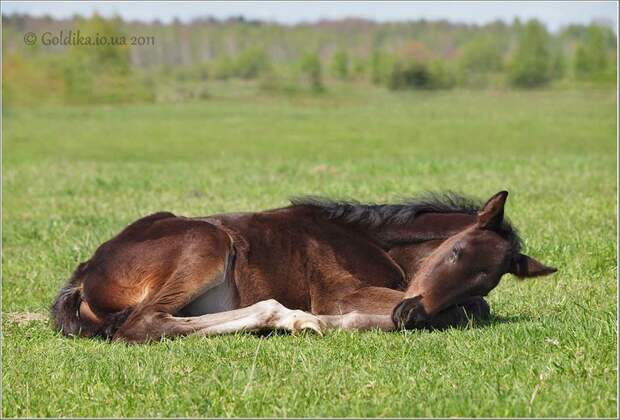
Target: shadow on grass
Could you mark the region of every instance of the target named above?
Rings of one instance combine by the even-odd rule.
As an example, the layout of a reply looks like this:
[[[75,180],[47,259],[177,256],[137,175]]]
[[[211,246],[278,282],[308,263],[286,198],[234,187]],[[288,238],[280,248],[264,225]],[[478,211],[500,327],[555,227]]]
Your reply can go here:
[[[529,322],[535,319],[530,316],[526,315],[514,315],[510,316],[492,315],[490,319],[484,322],[487,326],[492,325],[498,324],[515,323]]]
[[[441,328],[435,328],[428,331],[444,331],[452,328],[464,330],[469,329],[488,328],[496,325],[522,323],[530,322],[534,320],[531,316],[525,315],[514,315],[508,316],[496,315],[492,315],[488,320],[480,320],[466,324],[454,326],[448,326]],[[252,333],[251,334],[260,338],[269,338],[283,336],[291,336],[290,332],[282,330],[265,330]],[[297,334],[301,335],[316,336],[314,332],[305,331]]]
[[[522,315],[503,316],[499,315],[491,315],[490,318],[486,319],[471,321],[455,325],[449,325],[438,327],[428,328],[427,331],[445,331],[453,328],[462,330],[469,329],[488,328],[496,325],[507,324],[521,323],[533,321],[532,316]]]
[[[487,320],[480,320],[466,324],[421,330],[417,331],[438,332],[445,331],[453,328],[461,330],[471,329],[486,328],[497,325],[529,322],[535,320],[531,316],[523,315],[502,316],[500,315],[493,315]],[[237,333],[262,339],[268,339],[278,337],[290,336],[291,332],[284,330],[274,330],[266,329],[253,332],[241,332]],[[153,340],[145,342],[140,345],[155,345],[167,342],[178,342],[187,336],[176,336],[174,337],[166,337],[162,340]],[[305,330],[294,334],[300,336],[310,336],[320,338],[315,332]],[[94,340],[112,342],[110,338],[95,337]],[[119,345],[133,346],[135,344],[123,342],[118,342]],[[400,329],[399,331],[386,332],[386,334],[390,334],[402,332]],[[79,337],[72,338],[79,340]],[[363,334],[363,332],[358,333]]]

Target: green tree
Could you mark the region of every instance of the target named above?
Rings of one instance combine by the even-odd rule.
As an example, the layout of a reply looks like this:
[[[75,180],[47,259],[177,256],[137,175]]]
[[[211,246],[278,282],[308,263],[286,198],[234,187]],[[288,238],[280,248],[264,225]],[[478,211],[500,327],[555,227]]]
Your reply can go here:
[[[384,59],[383,55],[379,49],[375,49],[372,53],[370,62],[371,82],[374,84],[380,84],[384,81],[385,77],[385,73],[383,69],[383,63]]]
[[[544,25],[535,20],[528,21],[520,35],[516,51],[512,59],[510,70],[510,80],[513,85],[520,87],[534,87],[544,85],[550,81],[552,74],[552,55],[550,45],[550,37]]]
[[[566,72],[567,65],[565,56],[560,46],[555,49],[552,55],[551,74],[553,79],[561,79],[565,76]]]
[[[322,67],[320,59],[317,53],[312,52],[308,52],[303,55],[300,64],[300,69],[302,74],[306,79],[309,84],[311,89],[316,92],[320,92],[324,90],[324,87],[322,77]]]
[[[575,53],[575,73],[578,78],[596,78],[604,74],[608,63],[607,56],[605,35],[602,28],[594,24],[589,27],[584,41],[577,49]]]
[[[346,80],[349,75],[349,58],[345,50],[339,50],[333,54],[331,65],[333,75],[342,80]]]
[[[388,85],[391,78],[396,61],[393,56],[385,53],[382,50],[378,49],[373,50],[370,60],[370,78],[372,83],[377,85],[387,83]]]
[[[502,46],[495,37],[487,36],[479,36],[467,44],[464,48],[460,64],[465,71],[477,73],[495,72],[502,70]]]
[[[236,59],[234,65],[234,75],[243,79],[255,79],[269,68],[269,58],[263,49],[257,48],[250,48],[243,51]]]
[[[74,45],[71,46],[71,53],[76,60],[85,62],[100,72],[112,72],[116,74],[127,74],[130,70],[130,59],[129,42],[123,28],[123,22],[119,16],[110,19],[106,19],[95,13],[90,19],[81,19],[78,25],[78,29],[83,37],[89,37],[94,41],[99,40],[96,46]]]
[[[71,45],[68,58],[65,63],[63,74],[66,100],[71,103],[76,102],[104,102],[108,103],[142,101],[154,99],[153,86],[142,79],[133,74],[130,61],[129,40],[123,29],[123,21],[118,17],[107,19],[95,14],[90,18],[85,18],[78,19],[77,28],[84,40],[89,40],[87,45],[81,45],[77,43]]]
[[[352,61],[350,68],[351,68],[350,73],[350,75],[354,78],[358,79],[363,78],[367,70],[367,59],[361,58],[362,57],[358,57],[353,60]]]

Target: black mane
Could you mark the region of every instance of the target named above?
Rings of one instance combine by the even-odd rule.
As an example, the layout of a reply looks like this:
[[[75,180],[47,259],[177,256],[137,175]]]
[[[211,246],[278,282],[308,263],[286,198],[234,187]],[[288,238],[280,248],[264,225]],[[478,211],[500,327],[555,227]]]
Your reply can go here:
[[[328,219],[338,220],[344,223],[375,229],[387,224],[396,225],[402,225],[410,223],[419,215],[425,213],[463,213],[471,215],[477,214],[484,204],[482,201],[453,192],[433,193],[428,192],[412,198],[398,204],[380,204],[370,203],[366,204],[355,201],[340,201],[314,196],[296,197],[291,199],[291,205],[296,206],[305,206],[315,208]],[[511,224],[506,217],[498,232],[510,241],[514,252],[520,252],[522,242],[517,231]]]

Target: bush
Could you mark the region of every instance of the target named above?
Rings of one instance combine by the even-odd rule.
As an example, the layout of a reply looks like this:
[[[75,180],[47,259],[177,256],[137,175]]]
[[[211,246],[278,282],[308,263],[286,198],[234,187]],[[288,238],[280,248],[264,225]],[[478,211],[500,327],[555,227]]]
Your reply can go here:
[[[3,56],[2,71],[3,69],[2,79],[3,85],[2,92],[4,105],[21,104],[30,105],[43,102],[58,102],[63,100],[65,87],[63,77],[63,68],[62,57],[49,56],[27,58],[16,52],[8,52]]]
[[[456,78],[453,70],[449,67],[447,63],[441,60],[434,60],[429,64],[428,69],[430,76],[430,88],[435,89],[446,89],[454,87],[456,83]]]
[[[269,71],[270,67],[270,63],[269,58],[263,49],[251,48],[243,51],[236,57],[223,56],[213,62],[211,72],[214,78],[221,79],[237,78],[246,79],[254,79],[259,78],[262,73]]]
[[[435,60],[426,64],[411,60],[412,61],[397,61],[392,67],[388,81],[388,87],[393,90],[408,89],[412,88],[417,89],[441,89],[453,87],[455,83],[455,79],[453,74],[442,60]]]
[[[267,70],[269,66],[269,60],[267,55],[264,50],[254,48],[245,50],[238,56],[234,63],[234,75],[243,79],[255,79],[263,72]]]
[[[196,65],[180,67],[174,72],[174,78],[179,82],[202,81],[208,80],[209,76],[209,70],[205,64],[198,64]]]
[[[276,67],[275,66],[262,74],[259,80],[258,86],[261,91],[272,94],[294,94],[300,91],[299,83],[296,79],[297,74],[291,74],[291,70],[290,67],[285,68],[281,67]]]

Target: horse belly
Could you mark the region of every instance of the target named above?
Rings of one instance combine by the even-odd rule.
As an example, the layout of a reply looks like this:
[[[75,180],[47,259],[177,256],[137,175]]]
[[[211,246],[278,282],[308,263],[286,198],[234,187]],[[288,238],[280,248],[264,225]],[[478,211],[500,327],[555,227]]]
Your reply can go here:
[[[233,283],[225,279],[223,274],[217,283],[194,299],[187,305],[178,312],[177,316],[197,316],[233,310],[237,308],[237,295],[235,287]]]

